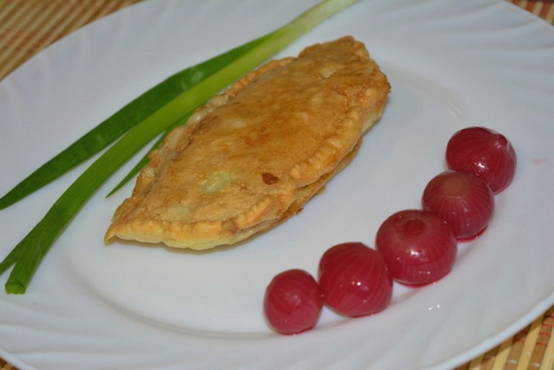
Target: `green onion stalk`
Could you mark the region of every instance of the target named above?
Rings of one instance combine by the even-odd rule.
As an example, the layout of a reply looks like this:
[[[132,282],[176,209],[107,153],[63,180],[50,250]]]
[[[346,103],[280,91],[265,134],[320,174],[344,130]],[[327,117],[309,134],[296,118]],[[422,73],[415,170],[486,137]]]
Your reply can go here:
[[[186,69],[170,77],[138,97],[38,169],[0,199],[0,209],[8,206],[64,174],[70,169],[97,153],[119,138],[117,142],[110,147],[81,174],[55,202],[40,221],[11,251],[0,264],[0,275],[10,267],[14,266],[5,285],[6,293],[24,294],[37,268],[56,240],[91,196],[97,191],[106,180],[142,148],[160,134],[185,121],[197,107],[243,75],[283,49],[296,39],[342,9],[352,4],[357,0],[323,0],[279,29],[200,64]],[[112,192],[116,190],[133,176],[148,161],[144,157]]]

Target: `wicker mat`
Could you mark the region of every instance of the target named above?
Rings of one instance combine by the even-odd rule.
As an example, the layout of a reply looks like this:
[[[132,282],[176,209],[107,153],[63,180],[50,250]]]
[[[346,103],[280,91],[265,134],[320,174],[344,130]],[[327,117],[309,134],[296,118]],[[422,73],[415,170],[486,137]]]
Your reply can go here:
[[[0,80],[39,51],[64,36],[90,22],[140,1],[135,0],[0,0]],[[554,306],[536,319],[527,327],[501,344],[460,367],[456,370],[492,369],[496,370],[505,369],[516,370],[529,369],[554,370]],[[534,1],[509,0],[513,3],[554,24],[554,0]],[[0,359],[0,370],[15,370],[15,367]]]

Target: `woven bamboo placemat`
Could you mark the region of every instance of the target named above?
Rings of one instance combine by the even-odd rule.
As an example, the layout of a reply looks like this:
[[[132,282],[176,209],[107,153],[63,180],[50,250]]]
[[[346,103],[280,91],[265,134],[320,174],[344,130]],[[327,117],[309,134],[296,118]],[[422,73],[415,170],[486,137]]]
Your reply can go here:
[[[0,80],[39,51],[82,26],[106,15],[136,3],[142,0],[0,0]],[[525,369],[554,370],[554,306],[537,318],[528,326],[499,345],[456,369],[457,370],[521,370]],[[553,24],[554,24],[554,0],[533,1],[515,0],[505,0],[511,2]],[[0,358],[0,370],[17,370],[15,367]]]

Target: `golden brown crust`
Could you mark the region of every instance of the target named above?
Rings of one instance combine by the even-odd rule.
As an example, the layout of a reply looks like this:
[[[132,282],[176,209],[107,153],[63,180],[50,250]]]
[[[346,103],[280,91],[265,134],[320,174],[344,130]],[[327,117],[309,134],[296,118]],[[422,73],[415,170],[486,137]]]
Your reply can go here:
[[[364,46],[349,36],[335,41],[316,45],[305,49],[299,56],[270,62],[245,76],[197,111],[186,125],[173,130],[158,150],[152,153],[150,162],[141,173],[132,195],[117,210],[106,236],[106,241],[116,237],[147,242],[162,242],[169,246],[204,249],[224,244],[232,244],[277,224],[296,213],[324,184],[352,158],[361,136],[381,115],[389,90],[389,84],[375,63],[370,59]]]

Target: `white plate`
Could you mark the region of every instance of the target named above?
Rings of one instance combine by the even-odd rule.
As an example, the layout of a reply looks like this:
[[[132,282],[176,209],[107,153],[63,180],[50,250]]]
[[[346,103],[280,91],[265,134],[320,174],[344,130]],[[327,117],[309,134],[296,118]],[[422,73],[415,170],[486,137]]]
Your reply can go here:
[[[389,104],[381,122],[367,135],[357,159],[297,216],[278,228],[236,248],[221,249],[210,253],[180,253],[161,248],[116,244],[103,248],[102,237],[115,206],[130,192],[132,184],[108,201],[102,197],[118,179],[112,179],[88,204],[50,251],[25,296],[0,295],[0,355],[21,368],[57,369],[199,369],[446,368],[460,364],[515,333],[554,302],[552,227],[554,176],[554,104],[554,28],[502,1],[470,0],[372,0],[359,3],[323,24],[290,46],[282,55],[293,55],[309,44],[351,34],[363,41],[389,77],[393,88]],[[274,29],[310,6],[314,1],[173,1],[147,1],[101,20],[69,36],[32,59],[0,83],[1,166],[0,192],[4,193],[30,171],[136,95],[172,73]],[[396,210],[417,207],[424,184],[444,167],[443,154],[447,138],[459,128],[480,123],[503,132],[512,140],[519,157],[517,175],[511,187],[496,198],[496,214],[487,232],[475,242],[462,247],[453,272],[436,284],[415,290],[395,286],[395,298],[389,309],[369,318],[343,319],[326,310],[317,329],[298,336],[280,336],[271,332],[265,324],[260,307],[265,286],[276,272],[296,266],[315,273],[319,256],[331,244],[357,239],[372,245],[375,231],[384,218]],[[6,254],[42,216],[48,207],[84,166],[14,206],[0,212],[2,231],[1,256]]]

